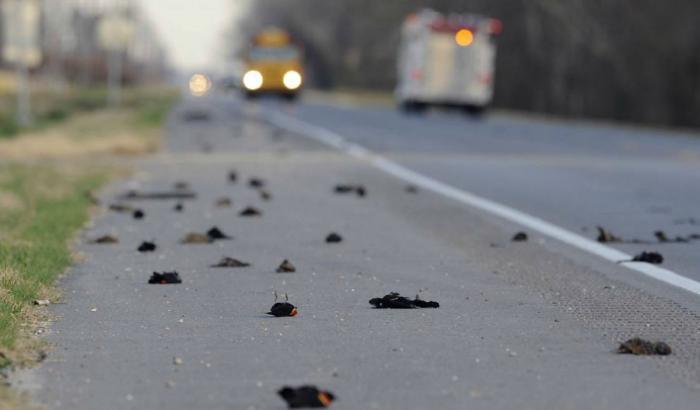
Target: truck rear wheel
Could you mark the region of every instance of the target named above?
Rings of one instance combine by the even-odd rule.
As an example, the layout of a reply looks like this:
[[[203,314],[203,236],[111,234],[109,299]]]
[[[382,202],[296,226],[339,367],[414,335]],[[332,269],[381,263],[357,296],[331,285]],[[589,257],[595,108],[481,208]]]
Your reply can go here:
[[[472,105],[466,105],[462,107],[462,109],[463,113],[470,116],[478,119],[484,116],[486,112],[487,108],[486,106]]]
[[[402,112],[406,114],[422,114],[426,112],[429,107],[427,103],[415,101],[409,101],[404,101],[400,102],[399,107]]]

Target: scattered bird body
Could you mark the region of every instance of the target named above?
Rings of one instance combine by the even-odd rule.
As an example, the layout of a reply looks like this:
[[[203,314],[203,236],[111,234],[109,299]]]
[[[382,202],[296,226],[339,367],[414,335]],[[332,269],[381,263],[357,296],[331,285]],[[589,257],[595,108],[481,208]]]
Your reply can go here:
[[[335,186],[334,191],[337,194],[349,194],[354,193],[360,197],[365,197],[367,194],[367,189],[362,185],[344,184],[340,184]]]
[[[233,204],[232,200],[231,199],[226,197],[224,197],[217,199],[217,201],[215,203],[216,206],[222,208],[228,208],[232,206]]]
[[[415,299],[411,302],[418,308],[439,308],[439,303],[434,301],[424,301],[417,295]]]
[[[114,244],[119,243],[119,241],[117,237],[110,235],[105,235],[100,237],[89,242],[89,243],[94,244]]]
[[[136,209],[133,213],[132,215],[134,219],[139,220],[143,219],[145,217],[145,213],[144,211],[140,209]]]
[[[174,188],[179,191],[188,190],[189,190],[190,186],[189,183],[182,181],[178,181],[174,183]]]
[[[269,201],[272,199],[272,195],[267,191],[261,189],[260,192],[259,190],[261,200],[265,201]]]
[[[178,203],[173,207],[174,211],[178,212],[182,212],[184,209],[184,205],[182,203]]]
[[[185,190],[179,190],[156,192],[142,192],[133,190],[121,195],[120,199],[125,200],[163,200],[176,199],[174,200],[194,199],[197,197],[196,193]]]
[[[211,266],[214,268],[239,268],[250,267],[251,265],[250,263],[244,262],[237,259],[228,257],[224,257],[216,264]]]
[[[524,242],[528,241],[529,237],[528,237],[527,233],[523,232],[518,232],[512,237],[512,241],[515,242]]]
[[[632,260],[634,262],[643,262],[658,265],[663,264],[664,258],[660,253],[654,252],[642,252],[634,257]]]
[[[213,242],[212,238],[206,234],[196,233],[188,233],[181,241],[181,243],[186,244],[209,244]]]
[[[285,259],[279,266],[276,270],[277,273],[291,273],[296,272],[296,268],[290,261]]]
[[[149,252],[153,252],[157,249],[157,245],[156,244],[152,242],[145,241],[136,249],[140,252],[143,253]]]
[[[131,213],[136,209],[128,205],[120,204],[112,204],[110,205],[109,206],[109,210],[114,212],[121,213]]]
[[[664,342],[653,342],[639,338],[632,338],[625,342],[621,343],[617,351],[618,353],[622,354],[645,355],[659,355],[663,356],[672,354],[672,350],[670,346]]]
[[[275,290],[274,294],[275,298],[274,303],[270,310],[267,314],[277,317],[293,317],[297,315],[298,311],[296,307],[289,302],[289,298],[287,293],[285,293],[285,302],[277,302],[278,298],[277,292]]]
[[[414,185],[409,185],[405,187],[405,191],[408,193],[414,194],[418,193],[418,187]]]
[[[664,231],[657,231],[653,234],[660,243],[687,243],[693,240],[697,239],[696,235],[690,235],[687,237],[677,236],[672,239],[667,236]]]
[[[239,216],[244,217],[257,217],[262,216],[262,211],[256,208],[252,207],[248,207],[244,209],[239,213]]]
[[[157,272],[154,272],[148,282],[150,284],[156,284],[160,285],[171,284],[181,284],[182,282],[178,272],[165,272],[161,273]]]
[[[267,314],[272,316],[279,317],[292,317],[297,316],[298,312],[297,308],[293,305],[287,302],[283,303],[280,302],[273,304],[270,310]]]
[[[332,233],[331,233],[326,237],[325,241],[330,244],[335,243],[339,243],[343,241],[343,237],[338,234],[334,232]]]
[[[334,188],[335,193],[342,194],[350,193],[354,192],[355,188],[355,186],[351,185],[344,185],[340,184],[342,185],[336,185],[335,190]]]
[[[235,184],[238,180],[238,176],[237,172],[232,170],[228,174],[228,181],[233,184]]]
[[[217,227],[212,227],[206,234],[210,239],[214,241],[217,240],[225,240],[232,239],[231,237],[227,235]]]
[[[278,395],[285,401],[290,409],[305,408],[328,408],[336,398],[331,392],[319,390],[317,387],[308,385],[295,388],[285,386],[278,391]]]
[[[370,299],[369,303],[378,309],[402,309],[425,308],[439,308],[439,303],[434,301],[423,301],[418,296],[413,300],[402,296],[398,293],[392,292],[381,298],[376,298]]]
[[[664,231],[656,231],[654,234],[658,241],[662,243],[669,242],[669,240]]]
[[[598,226],[597,229],[599,233],[597,240],[600,243],[613,243],[622,242],[622,239],[614,235],[606,230],[602,227]]]
[[[263,188],[266,184],[265,185],[265,181],[259,178],[251,177],[248,182],[249,187],[257,189]]]

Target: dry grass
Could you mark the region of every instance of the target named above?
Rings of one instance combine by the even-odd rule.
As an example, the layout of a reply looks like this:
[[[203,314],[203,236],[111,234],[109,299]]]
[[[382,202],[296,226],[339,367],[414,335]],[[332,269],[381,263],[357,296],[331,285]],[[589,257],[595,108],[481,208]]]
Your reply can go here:
[[[134,127],[135,113],[129,110],[109,111],[77,115],[65,123],[48,129],[24,134],[17,138],[4,140],[0,140],[0,151],[5,159],[17,161],[55,159],[67,159],[85,157],[120,155],[137,155],[154,152],[158,149],[160,142],[160,133],[157,127],[139,126]]]
[[[312,101],[323,102],[329,102],[335,104],[357,106],[373,106],[394,107],[396,104],[393,94],[385,91],[344,89],[340,88],[329,91],[310,90],[305,92],[305,97]]]
[[[0,139],[0,274],[0,370],[32,366],[48,347],[35,335],[45,327],[48,320],[46,307],[33,306],[33,300],[46,299],[56,303],[61,295],[54,286],[55,279],[77,260],[68,244],[88,219],[91,202],[85,193],[95,191],[109,179],[123,174],[124,169],[114,166],[120,156],[145,154],[156,151],[160,144],[162,120],[170,106],[163,99],[119,110],[102,110],[74,114],[64,121],[47,128],[21,133],[9,139]],[[26,396],[11,391],[3,385],[0,374],[0,409],[17,410],[33,410]]]

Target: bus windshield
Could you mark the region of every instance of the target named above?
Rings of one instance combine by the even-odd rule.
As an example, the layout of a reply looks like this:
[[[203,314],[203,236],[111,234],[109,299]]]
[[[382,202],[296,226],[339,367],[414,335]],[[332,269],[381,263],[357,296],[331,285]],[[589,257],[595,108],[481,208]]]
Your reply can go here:
[[[256,47],[251,49],[249,53],[249,59],[253,61],[268,60],[280,60],[282,61],[295,60],[299,58],[299,52],[297,48],[289,46],[285,47]]]

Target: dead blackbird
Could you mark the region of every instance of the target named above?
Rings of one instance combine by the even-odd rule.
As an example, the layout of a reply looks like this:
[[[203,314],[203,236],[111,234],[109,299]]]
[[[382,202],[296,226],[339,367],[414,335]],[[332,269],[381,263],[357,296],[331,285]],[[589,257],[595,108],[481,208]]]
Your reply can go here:
[[[189,186],[190,187],[188,183],[183,181],[177,181],[176,183],[175,181],[174,188],[177,190],[189,190]]]
[[[413,300],[407,298],[402,296],[398,293],[392,292],[381,298],[374,298],[369,301],[369,303],[378,309],[401,309],[424,308],[439,308],[439,303],[432,301],[423,301],[418,296]]]
[[[654,234],[658,241],[662,243],[668,242],[669,240],[664,231],[656,231]]]
[[[290,409],[301,408],[328,408],[336,398],[331,392],[319,390],[317,387],[308,385],[295,388],[285,386],[278,391],[278,395],[285,401]]]
[[[327,244],[328,243],[339,243],[343,241],[343,238],[338,234],[333,232],[328,235],[325,240]]]
[[[293,305],[287,302],[283,303],[278,302],[273,305],[270,310],[267,314],[277,317],[292,317],[297,316],[298,312],[297,308]]]
[[[334,192],[338,194],[347,194],[354,193],[360,197],[365,197],[367,193],[365,186],[359,185],[343,184],[335,185]]]
[[[212,240],[225,240],[232,239],[232,238],[224,233],[217,227],[213,227],[205,234]]]
[[[439,308],[439,303],[434,301],[423,301],[420,297],[419,295],[416,295],[415,299],[412,301],[415,306],[419,308]]]
[[[119,242],[118,238],[114,236],[110,235],[107,235],[100,237],[89,242],[89,243],[94,244],[114,244]]]
[[[148,282],[150,284],[158,284],[162,285],[167,284],[181,284],[182,280],[177,272],[164,272],[162,273],[154,272]]]
[[[226,208],[231,207],[233,203],[231,199],[226,197],[223,197],[216,200],[215,204],[217,207]]]
[[[617,237],[611,233],[607,231],[602,227],[598,226],[597,229],[599,233],[599,235],[597,239],[598,242],[603,243],[610,243],[621,242],[622,240],[621,238]]]
[[[272,199],[272,195],[267,191],[261,189],[260,192],[259,190],[261,200],[265,201],[269,201]]]
[[[279,266],[276,270],[277,273],[291,273],[296,272],[296,268],[295,267],[292,263],[285,259]]]
[[[249,267],[252,265],[249,263],[243,262],[237,259],[228,257],[223,257],[221,261],[216,264],[211,266],[213,268],[238,268]]]
[[[140,220],[144,218],[145,217],[145,213],[143,210],[137,209],[133,212],[133,214],[132,215],[134,219]]]
[[[248,182],[249,187],[259,189],[259,188],[263,188],[265,185],[265,181],[261,179],[253,177],[254,178],[250,178]]]
[[[672,351],[669,345],[663,342],[653,342],[639,338],[634,338],[622,343],[621,343],[617,351],[618,353],[622,354],[645,355],[670,355]]]
[[[151,242],[144,241],[137,249],[138,251],[142,253],[149,252],[153,252],[155,251],[157,247],[155,243]]]
[[[631,261],[638,262],[644,262],[652,264],[658,265],[662,264],[664,260],[663,256],[659,253],[655,252],[643,252],[635,256]]]
[[[275,302],[267,314],[277,317],[293,317],[297,315],[298,311],[296,307],[288,302],[289,298],[287,293],[285,293],[285,303],[277,302],[279,296],[275,290],[274,294],[275,298]]]
[[[262,211],[256,208],[252,207],[248,207],[244,209],[239,213],[239,216],[244,217],[257,217],[262,216]]]
[[[182,212],[184,209],[184,205],[182,203],[178,203],[173,207],[174,211],[178,212]]]
[[[515,242],[525,242],[529,240],[528,235],[524,232],[518,232],[512,237],[512,241]]]
[[[229,172],[228,177],[228,181],[231,183],[236,183],[238,179],[238,175],[237,172],[232,170],[232,171]]]
[[[212,238],[206,234],[196,233],[188,233],[181,241],[181,243],[186,244],[208,244],[213,242]]]
[[[346,185],[340,184],[342,185],[336,185],[334,192],[338,194],[344,194],[351,193],[355,191],[355,186],[351,185]]]
[[[128,205],[120,204],[112,204],[110,205],[109,206],[109,210],[114,212],[121,213],[130,213],[136,210],[132,207]]]
[[[405,192],[413,194],[418,193],[418,187],[414,185],[409,185],[405,187]]]

